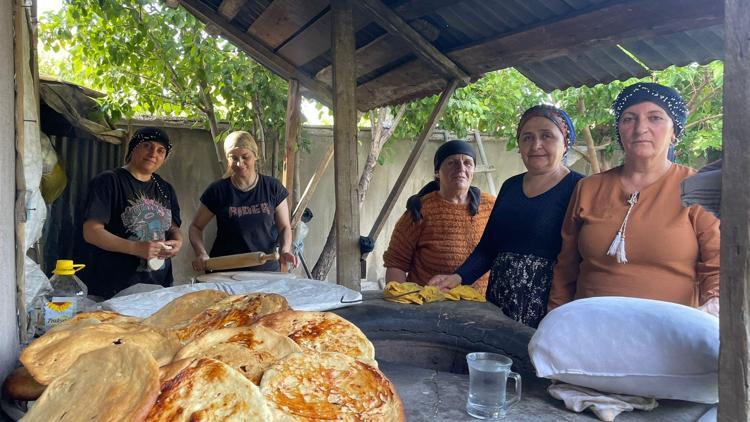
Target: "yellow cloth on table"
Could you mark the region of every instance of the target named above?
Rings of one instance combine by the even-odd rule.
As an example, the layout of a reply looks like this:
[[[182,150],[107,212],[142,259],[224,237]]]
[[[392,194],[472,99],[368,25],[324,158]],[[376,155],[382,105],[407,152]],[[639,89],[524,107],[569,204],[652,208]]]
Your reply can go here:
[[[466,300],[482,302],[486,302],[486,298],[480,293],[475,289],[469,285],[460,285],[455,287],[449,291],[445,293],[445,298],[449,300]]]
[[[425,301],[419,294],[423,287],[413,282],[406,282],[402,283],[394,281],[391,281],[386,284],[384,291],[384,299],[394,302],[401,303],[414,303],[420,305]]]
[[[445,300],[445,296],[444,293],[440,291],[437,287],[433,286],[423,286],[419,294],[424,300],[424,303],[436,302]]]
[[[412,282],[401,282],[391,281],[386,284],[384,291],[384,299],[390,301],[400,303],[412,303],[420,305],[426,303],[442,301],[447,299],[452,300],[468,300],[482,302],[486,301],[485,297],[471,286],[467,285],[458,286],[452,289],[448,292],[443,292],[434,286],[422,286]]]

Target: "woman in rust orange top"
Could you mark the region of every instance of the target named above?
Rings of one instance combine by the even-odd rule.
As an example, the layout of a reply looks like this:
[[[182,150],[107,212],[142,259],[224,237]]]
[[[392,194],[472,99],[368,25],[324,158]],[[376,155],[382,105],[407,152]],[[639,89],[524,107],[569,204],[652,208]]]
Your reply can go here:
[[[624,296],[662,300],[700,308],[718,316],[719,280],[719,220],[697,204],[683,209],[680,200],[680,182],[696,171],[668,160],[668,150],[678,139],[684,128],[687,115],[686,105],[676,90],[654,83],[637,83],[624,89],[613,104],[619,140],[625,154],[624,164],[605,172],[582,179],[573,193],[562,228],[563,245],[555,267],[549,303],[550,310],[575,299],[597,296]]]
[[[434,157],[435,179],[407,201],[407,210],[398,221],[392,235],[389,246],[384,255],[384,264],[386,268],[386,281],[407,281],[425,285],[434,275],[453,272],[466,258],[478,244],[495,202],[495,197],[471,186],[474,174],[475,152],[469,144],[460,140],[454,140],[441,145]],[[481,275],[473,285],[484,295],[486,289],[488,275]]]

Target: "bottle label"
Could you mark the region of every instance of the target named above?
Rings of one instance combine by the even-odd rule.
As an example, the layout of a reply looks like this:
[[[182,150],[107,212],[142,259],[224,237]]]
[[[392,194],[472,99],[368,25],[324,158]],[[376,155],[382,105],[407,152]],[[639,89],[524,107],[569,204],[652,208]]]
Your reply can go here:
[[[56,325],[72,317],[76,312],[77,297],[52,297],[51,300],[45,303],[44,312],[44,318],[45,332]]]

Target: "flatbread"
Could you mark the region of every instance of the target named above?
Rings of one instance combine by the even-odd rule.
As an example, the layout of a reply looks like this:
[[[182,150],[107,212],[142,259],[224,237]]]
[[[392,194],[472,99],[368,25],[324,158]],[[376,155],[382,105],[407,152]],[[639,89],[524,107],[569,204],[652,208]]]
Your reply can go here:
[[[38,399],[44,391],[47,386],[37,383],[25,367],[22,366],[17,368],[6,377],[2,387],[3,395],[12,399],[22,401],[33,401]]]
[[[297,421],[317,421],[321,420],[352,421],[404,421],[405,417],[402,403],[392,383],[376,368],[344,354],[327,352],[323,353],[305,352],[290,355],[268,369],[262,378],[260,389],[271,407]]]
[[[211,331],[183,347],[175,356],[175,360],[190,358],[207,357],[222,361],[241,373],[257,386],[264,371],[273,364],[291,353],[303,351],[296,343],[287,337],[267,328],[260,326],[245,327],[229,328]]]
[[[50,384],[22,421],[41,421],[45,422],[80,421],[122,422],[142,421],[153,405],[159,393],[158,366],[150,353],[138,346],[129,344],[107,346],[81,355],[75,363],[63,374]]]
[[[185,344],[197,338],[210,331],[225,328],[248,326],[255,322],[259,317],[276,312],[289,309],[288,303],[283,296],[277,294],[256,293],[244,295],[236,295],[230,296],[218,302],[199,313],[183,326],[174,330],[177,337]]]
[[[377,367],[374,354],[374,348],[372,344],[357,326],[345,319],[333,313],[325,312],[292,311],[290,310],[269,315],[260,319],[257,324],[267,327],[281,334],[289,337],[304,349],[317,352],[339,352],[364,361]]]
[[[194,292],[188,293],[173,300],[143,321],[144,324],[162,329],[169,329],[185,323],[205,309],[211,306],[217,302],[228,297],[227,293],[215,290],[202,290]]]
[[[142,347],[151,354],[160,366],[170,362],[180,346],[176,339],[157,330],[139,323],[130,323],[103,323],[95,325],[82,327],[75,330],[64,330],[48,333],[33,341],[20,355],[20,360],[38,382],[47,385],[68,370],[73,363],[82,355],[91,351],[113,344],[134,344]]]
[[[162,382],[161,392],[145,421],[152,422],[167,421],[171,422],[184,421],[272,421],[271,411],[258,387],[228,365],[214,359],[200,358],[193,361],[172,378]]]
[[[136,317],[123,315],[116,312],[100,310],[96,311],[84,312],[77,314],[53,327],[46,332],[53,332],[63,330],[67,330],[76,329],[84,326],[95,325],[102,323],[139,322],[142,320]]]

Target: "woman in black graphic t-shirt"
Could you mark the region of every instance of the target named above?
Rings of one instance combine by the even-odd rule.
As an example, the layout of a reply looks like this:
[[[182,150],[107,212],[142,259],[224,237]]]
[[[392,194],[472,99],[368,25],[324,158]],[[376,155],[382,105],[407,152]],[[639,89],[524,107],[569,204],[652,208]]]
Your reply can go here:
[[[243,253],[260,251],[270,253],[278,246],[280,250],[280,262],[296,267],[298,259],[291,253],[292,235],[287,197],[289,192],[275,179],[261,174],[257,171],[258,147],[251,134],[243,131],[235,131],[228,135],[224,143],[224,149],[229,162],[228,176],[209,185],[200,198],[201,204],[190,226],[189,238],[196,255],[193,266],[196,271],[204,271],[207,258]],[[203,232],[206,226],[215,216],[217,220],[217,235],[210,253],[206,250],[203,240]],[[262,265],[243,269],[254,271],[279,271],[279,262],[270,261]]]
[[[180,250],[182,243],[179,227],[181,223],[177,196],[172,186],[156,173],[164,163],[172,147],[167,134],[157,128],[147,127],[138,130],[130,140],[124,166],[98,174],[90,183],[84,215],[83,234],[85,241],[91,245],[91,259],[87,261],[82,276],[91,294],[107,298],[128,287],[138,283],[157,284],[169,287],[173,282],[171,260]],[[165,260],[159,268],[146,263],[153,258]]]

